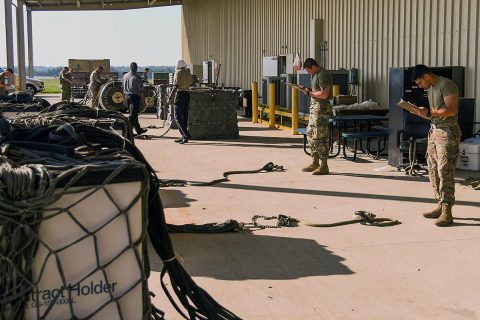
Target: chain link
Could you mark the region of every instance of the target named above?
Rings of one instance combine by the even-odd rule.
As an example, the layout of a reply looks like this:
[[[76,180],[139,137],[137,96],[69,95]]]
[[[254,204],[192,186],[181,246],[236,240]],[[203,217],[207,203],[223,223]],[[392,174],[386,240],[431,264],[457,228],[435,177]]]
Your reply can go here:
[[[251,220],[253,221],[250,223],[245,223],[243,228],[260,229],[274,228],[289,227],[293,227],[297,226],[298,220],[289,216],[283,215],[279,214],[281,215],[275,216],[254,215]],[[260,224],[256,221],[259,219],[262,219],[266,221],[271,220],[277,220],[276,225],[268,225]]]

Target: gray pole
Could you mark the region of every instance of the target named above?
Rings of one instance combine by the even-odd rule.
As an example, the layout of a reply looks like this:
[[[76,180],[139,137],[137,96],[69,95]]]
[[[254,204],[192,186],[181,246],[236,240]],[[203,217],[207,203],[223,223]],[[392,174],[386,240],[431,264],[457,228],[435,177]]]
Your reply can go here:
[[[34,74],[33,55],[33,43],[32,22],[32,12],[30,8],[27,8],[27,24],[28,44],[28,73],[29,77],[33,78]]]
[[[23,0],[18,0],[17,3],[17,47],[18,63],[19,85],[19,91],[26,91],[26,78],[25,57],[25,51],[24,18],[24,14],[23,10],[24,8],[24,4]]]
[[[10,68],[14,69],[14,61],[13,40],[13,27],[12,20],[13,22],[12,15],[12,0],[5,0],[5,19],[6,41],[6,47],[7,67]]]

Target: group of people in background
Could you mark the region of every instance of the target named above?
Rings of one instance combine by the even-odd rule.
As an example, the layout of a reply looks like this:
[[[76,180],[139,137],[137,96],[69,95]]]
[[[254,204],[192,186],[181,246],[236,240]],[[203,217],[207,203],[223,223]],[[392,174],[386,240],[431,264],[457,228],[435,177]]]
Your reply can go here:
[[[190,99],[189,90],[194,81],[192,76],[184,60],[178,60],[176,65],[172,92],[170,94],[169,103],[174,105],[175,120],[181,136],[180,138],[175,140],[176,143],[183,144],[188,142],[191,136],[188,130],[188,107]],[[150,69],[146,67],[141,75],[138,72],[138,66],[136,62],[130,63],[130,71],[123,76],[122,83],[125,104],[129,107],[129,120],[131,125],[138,135],[144,134],[148,130],[141,127],[138,118],[141,105],[145,105],[144,83],[148,83]],[[98,108],[98,96],[101,85],[106,82],[102,75],[104,68],[99,65],[90,75],[90,79],[88,89],[88,94],[92,102],[92,108]],[[71,101],[71,96],[72,74],[69,67],[64,67],[59,76],[60,86],[62,90],[62,101]]]

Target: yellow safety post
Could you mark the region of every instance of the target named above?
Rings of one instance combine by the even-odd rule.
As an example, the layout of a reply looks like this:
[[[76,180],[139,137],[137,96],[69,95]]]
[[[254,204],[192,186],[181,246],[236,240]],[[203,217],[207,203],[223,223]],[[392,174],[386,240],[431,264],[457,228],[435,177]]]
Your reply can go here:
[[[270,83],[269,86],[269,127],[271,128],[275,128],[275,102],[276,104],[275,97],[275,93],[276,95],[275,88],[275,83]]]
[[[332,91],[332,95],[335,97],[340,95],[340,86],[336,84],[334,84],[333,87]]]
[[[292,123],[291,124],[292,134],[297,134],[298,124],[298,90],[294,87],[291,88],[292,98],[292,111],[291,109],[292,114],[291,119]]]
[[[258,83],[256,82],[252,82],[252,122],[254,123],[258,123]]]

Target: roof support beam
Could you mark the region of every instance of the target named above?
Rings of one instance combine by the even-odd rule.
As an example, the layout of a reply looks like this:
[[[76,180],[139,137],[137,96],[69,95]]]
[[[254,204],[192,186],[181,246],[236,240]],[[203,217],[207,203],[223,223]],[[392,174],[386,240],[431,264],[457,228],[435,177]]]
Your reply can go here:
[[[33,53],[33,34],[32,29],[33,31],[32,24],[32,13],[30,8],[27,8],[27,31],[28,39],[27,37],[28,49],[28,73],[29,77],[33,78],[34,74]]]
[[[18,63],[19,85],[19,91],[26,91],[26,79],[25,56],[25,45],[24,22],[24,0],[17,0],[17,49]]]
[[[10,68],[14,69],[14,61],[13,38],[13,29],[12,6],[12,0],[5,0],[5,17],[6,43],[6,47],[7,67]]]

